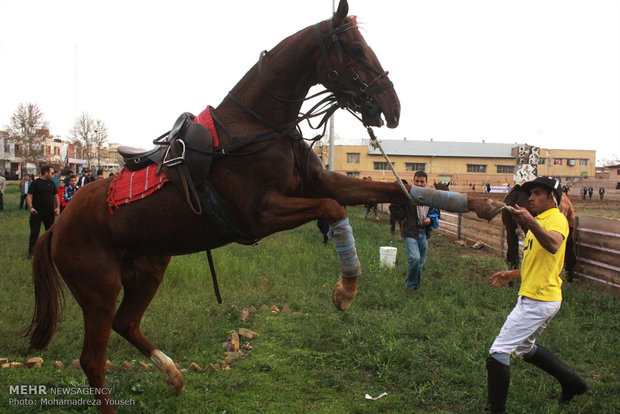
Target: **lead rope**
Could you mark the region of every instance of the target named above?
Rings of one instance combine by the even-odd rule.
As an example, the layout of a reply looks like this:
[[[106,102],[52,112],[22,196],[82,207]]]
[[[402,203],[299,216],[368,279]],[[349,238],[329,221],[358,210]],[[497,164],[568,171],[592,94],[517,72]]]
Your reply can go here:
[[[222,304],[222,299],[220,293],[215,269],[211,253],[211,249],[207,250],[206,251],[206,252],[210,269],[212,277],[213,285],[216,298],[219,304]]]
[[[384,151],[380,143],[377,139],[371,127],[366,128],[371,140],[370,142],[373,148],[378,148],[386,161],[392,172],[396,178],[398,183],[400,187],[406,195],[408,199],[412,205],[416,205],[413,198],[409,192],[406,188],[400,177],[394,168],[392,163],[387,155]]]

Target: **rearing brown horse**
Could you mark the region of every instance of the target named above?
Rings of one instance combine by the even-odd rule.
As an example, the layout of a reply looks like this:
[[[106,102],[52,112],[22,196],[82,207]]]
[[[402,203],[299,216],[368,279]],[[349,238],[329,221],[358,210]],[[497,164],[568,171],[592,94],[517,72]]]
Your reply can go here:
[[[369,201],[404,203],[407,198],[397,184],[360,180],[324,170],[320,161],[308,144],[293,132],[302,103],[311,86],[320,83],[335,95],[338,105],[360,113],[366,126],[380,126],[384,117],[388,127],[395,128],[399,122],[400,104],[392,85],[377,58],[360,34],[354,17],[347,17],[348,3],[343,0],[332,18],[288,37],[263,56],[213,112],[217,117],[216,129],[222,147],[276,130],[281,132],[271,141],[250,140],[235,156],[220,155],[214,158],[208,181],[236,222],[256,239],[321,218],[330,224],[340,260],[342,274],[334,289],[333,301],[338,309],[347,310],[357,292],[357,277],[361,273],[346,212],[341,205],[358,205]],[[171,256],[216,248],[237,241],[207,217],[195,214],[175,187],[167,185],[143,200],[120,207],[112,216],[105,201],[111,179],[91,183],[80,190],[52,228],[39,239],[35,248],[33,267],[35,294],[35,311],[29,333],[31,349],[41,349],[47,346],[55,330],[63,280],[81,307],[84,319],[85,331],[80,363],[92,387],[104,389],[105,355],[112,328],[136,347],[166,374],[169,386],[178,393],[184,390],[184,380],[172,361],[141,334],[140,320],[160,285]],[[440,205],[444,209],[455,208],[474,211],[481,217],[491,219],[502,206],[485,198],[461,198],[459,207]],[[435,205],[438,191],[428,189],[431,193],[416,196],[417,202]],[[98,395],[102,412],[115,412],[106,392]],[[122,287],[125,291],[121,304],[116,309],[116,299]]]

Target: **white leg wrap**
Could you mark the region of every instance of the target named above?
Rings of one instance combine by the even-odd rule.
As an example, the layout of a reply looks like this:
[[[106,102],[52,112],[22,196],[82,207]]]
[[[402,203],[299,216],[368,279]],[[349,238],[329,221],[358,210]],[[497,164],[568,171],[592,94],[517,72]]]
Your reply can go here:
[[[467,203],[467,196],[454,192],[437,190],[429,188],[414,186],[412,186],[410,193],[416,204],[428,206],[443,210],[454,212],[468,212]]]
[[[157,349],[156,349],[151,353],[150,359],[155,365],[158,369],[164,372],[168,371],[171,367],[175,368],[173,360],[164,354],[164,353]]]
[[[348,218],[346,218],[330,226],[330,230],[328,236],[333,239],[336,248],[343,277],[355,277],[361,275],[361,266],[356,252],[355,243],[351,227]]]

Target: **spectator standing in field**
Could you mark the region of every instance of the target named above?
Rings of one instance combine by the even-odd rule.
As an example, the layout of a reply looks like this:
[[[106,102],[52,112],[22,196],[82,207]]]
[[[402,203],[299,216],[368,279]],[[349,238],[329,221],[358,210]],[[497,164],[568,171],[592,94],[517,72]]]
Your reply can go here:
[[[4,210],[4,203],[3,199],[6,186],[6,179],[4,175],[5,174],[0,174],[0,211]]]
[[[589,198],[591,201],[592,197],[594,191],[593,187],[590,186],[588,189]]]
[[[64,181],[65,180],[60,180],[57,189],[57,194],[58,192],[60,206],[59,213],[61,214],[66,206],[67,204],[64,200],[63,198],[64,192],[66,188]]]
[[[25,174],[23,178],[20,182],[19,187],[21,195],[20,196],[19,209],[23,209],[21,208],[27,209],[27,204],[25,203],[28,192],[29,186],[31,183],[30,175],[29,174]]]
[[[498,287],[516,279],[521,279],[518,301],[489,350],[490,355],[486,360],[488,376],[488,400],[484,411],[494,413],[505,413],[505,409],[510,379],[510,356],[513,352],[523,357],[525,361],[532,364],[553,376],[560,382],[562,392],[558,402],[567,403],[576,395],[585,393],[588,389],[587,383],[549,350],[540,345],[534,344],[537,338],[560,309],[562,298],[562,281],[559,276],[563,266],[566,240],[570,231],[567,220],[557,207],[562,197],[558,181],[550,177],[540,177],[524,184],[523,189],[530,192],[529,200],[530,206],[536,217],[532,216],[527,209],[517,206],[511,214],[520,225],[528,229],[524,243],[524,251],[521,269],[497,272],[489,277],[493,286]]]
[[[582,199],[585,200],[587,196],[587,187],[583,186],[585,187],[582,187],[581,191]]]
[[[395,204],[393,203],[389,205],[390,219],[390,230],[392,235],[396,234],[395,233],[395,226],[397,222],[402,232],[402,220],[404,220],[404,208],[406,203],[402,204]],[[403,179],[402,181],[404,185],[408,185],[407,180]]]
[[[370,210],[374,210],[374,215],[376,220],[379,220],[377,207],[377,203],[368,203],[364,205],[365,209],[364,216],[365,220]],[[363,180],[372,181],[372,177],[368,176],[369,177],[364,177]]]
[[[95,178],[91,176],[91,172],[90,169],[86,168],[82,170],[82,175],[79,179],[77,184],[77,188],[80,188],[89,183],[95,181]]]
[[[65,187],[62,199],[66,206],[70,202],[74,195],[77,190],[77,177],[73,175],[72,174],[69,178],[69,185]]]
[[[52,176],[52,180],[56,187],[57,188],[59,187],[61,179],[58,171],[55,171],[53,175]]]
[[[29,191],[26,200],[28,208],[30,212],[30,232],[28,254],[30,258],[32,255],[32,251],[40,232],[42,222],[46,230],[53,225],[55,215],[59,215],[59,206],[60,204],[57,190],[52,180],[53,168],[49,166],[43,166],[41,169],[41,176],[37,179],[29,186]]]
[[[417,290],[421,284],[421,276],[427,253],[428,240],[431,230],[430,226],[431,220],[428,216],[429,210],[429,206],[417,206],[407,202],[404,206],[405,217],[401,231],[407,248],[408,260],[406,286],[409,291]],[[414,186],[426,187],[428,177],[424,171],[417,171],[414,176]]]
[[[599,189],[599,192],[600,200],[603,200],[604,198],[605,191],[604,187],[601,186]]]

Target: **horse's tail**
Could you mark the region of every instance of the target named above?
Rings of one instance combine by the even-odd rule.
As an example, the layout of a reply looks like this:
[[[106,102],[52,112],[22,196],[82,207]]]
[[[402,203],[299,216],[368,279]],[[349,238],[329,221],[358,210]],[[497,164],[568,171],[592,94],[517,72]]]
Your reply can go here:
[[[51,243],[53,232],[53,228],[41,235],[34,248],[33,271],[33,280],[35,295],[35,308],[30,326],[26,335],[30,341],[29,351],[35,349],[44,349],[49,343],[55,331],[59,312],[59,303],[64,304],[64,295],[62,281],[51,258]]]

